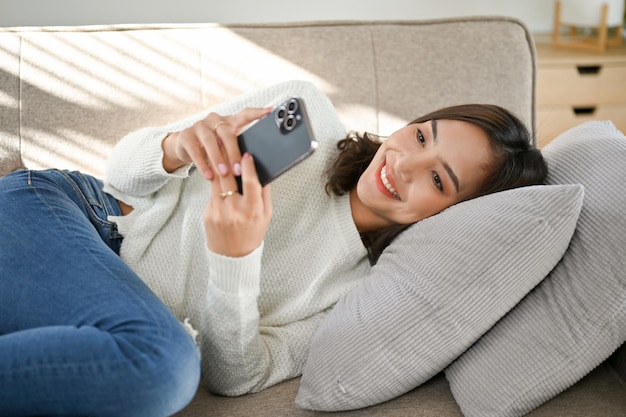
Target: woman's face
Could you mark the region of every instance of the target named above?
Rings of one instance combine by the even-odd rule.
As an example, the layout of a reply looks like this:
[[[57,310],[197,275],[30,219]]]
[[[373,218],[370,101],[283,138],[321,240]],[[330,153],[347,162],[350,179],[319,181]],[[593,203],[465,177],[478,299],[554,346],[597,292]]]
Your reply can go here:
[[[410,224],[433,215],[454,204],[472,197],[486,178],[486,167],[492,162],[492,153],[487,135],[483,130],[467,122],[443,119],[412,124],[402,128],[387,138],[380,147],[369,166],[359,179],[356,189],[351,194],[351,200],[353,216],[359,231],[364,232],[395,224]]]

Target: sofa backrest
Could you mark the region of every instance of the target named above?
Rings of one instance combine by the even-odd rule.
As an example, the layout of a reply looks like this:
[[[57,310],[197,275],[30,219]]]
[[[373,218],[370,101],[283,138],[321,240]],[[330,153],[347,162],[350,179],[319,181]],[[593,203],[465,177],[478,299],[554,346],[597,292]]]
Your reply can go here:
[[[472,102],[495,103],[509,108],[534,131],[535,50],[526,27],[517,20],[500,17],[382,22],[328,22],[269,25],[152,25],[28,28],[0,28],[0,175],[23,163],[32,168],[56,167],[81,170],[101,176],[108,151],[126,133],[145,126],[162,125],[190,115],[241,93],[287,79],[305,79],[313,82],[332,98],[347,129],[387,135],[415,117],[444,106]]]

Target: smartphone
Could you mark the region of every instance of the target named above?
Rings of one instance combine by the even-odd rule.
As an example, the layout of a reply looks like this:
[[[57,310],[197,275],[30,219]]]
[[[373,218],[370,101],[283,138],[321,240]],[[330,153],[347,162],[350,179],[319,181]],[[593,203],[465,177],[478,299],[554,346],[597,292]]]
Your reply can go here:
[[[257,173],[261,184],[265,185],[273,180],[312,154],[318,144],[313,138],[309,120],[304,103],[300,98],[292,97],[278,106],[269,114],[256,122],[238,136],[238,143],[242,155],[247,151],[253,156]],[[241,177],[236,177],[239,192],[242,193],[242,186]]]

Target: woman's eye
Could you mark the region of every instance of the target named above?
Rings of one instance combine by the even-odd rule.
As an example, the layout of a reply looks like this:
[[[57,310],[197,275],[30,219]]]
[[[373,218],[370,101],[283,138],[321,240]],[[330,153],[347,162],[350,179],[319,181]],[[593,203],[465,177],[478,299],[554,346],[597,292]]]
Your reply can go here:
[[[439,175],[435,172],[433,172],[433,182],[436,188],[441,192],[443,192],[444,189],[443,184]]]
[[[421,130],[419,129],[417,129],[416,132],[416,140],[422,144],[422,145],[425,144],[425,138]]]

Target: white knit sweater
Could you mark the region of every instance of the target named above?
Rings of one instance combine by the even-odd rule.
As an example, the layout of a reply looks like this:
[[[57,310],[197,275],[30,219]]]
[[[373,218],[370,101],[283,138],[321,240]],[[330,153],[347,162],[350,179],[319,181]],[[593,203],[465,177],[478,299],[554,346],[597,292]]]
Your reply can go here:
[[[136,209],[127,217],[113,217],[125,237],[120,255],[180,319],[190,318],[191,324],[198,330],[205,382],[211,391],[226,395],[238,395],[259,390],[301,374],[311,338],[328,311],[340,297],[360,282],[370,269],[365,250],[352,220],[348,196],[328,196],[325,190],[326,168],[336,154],[336,142],[346,134],[329,100],[308,82],[286,82],[230,101],[210,110],[223,114],[231,114],[246,106],[276,105],[291,96],[302,96],[312,122],[312,129],[319,146],[312,156],[272,183],[273,216],[263,244],[251,254],[240,258],[230,258],[210,252],[207,248],[202,218],[210,192],[210,184],[192,167],[185,167],[170,175],[163,170],[161,142],[168,132],[180,130],[205,116],[207,112],[169,126],[144,129],[126,136],[116,147],[108,161],[105,190]]]

